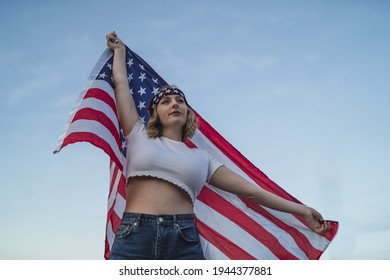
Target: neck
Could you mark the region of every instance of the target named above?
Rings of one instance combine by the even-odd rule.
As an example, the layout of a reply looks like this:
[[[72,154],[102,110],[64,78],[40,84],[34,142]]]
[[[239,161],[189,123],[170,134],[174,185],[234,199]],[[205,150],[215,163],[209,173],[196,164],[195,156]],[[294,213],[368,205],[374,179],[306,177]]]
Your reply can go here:
[[[179,141],[181,142],[182,140],[182,130],[181,128],[171,127],[167,127],[165,128],[164,129],[162,135],[163,136],[172,140]]]

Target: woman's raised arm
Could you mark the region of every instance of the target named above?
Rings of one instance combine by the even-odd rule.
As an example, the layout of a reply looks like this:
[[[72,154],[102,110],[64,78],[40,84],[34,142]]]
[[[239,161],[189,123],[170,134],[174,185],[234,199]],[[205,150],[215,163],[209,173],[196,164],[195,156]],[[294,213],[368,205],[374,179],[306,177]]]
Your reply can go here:
[[[126,49],[124,44],[117,36],[115,32],[106,35],[107,46],[114,52],[114,56],[112,69],[113,81],[115,87],[115,91],[118,114],[121,125],[125,136],[129,134],[134,125],[139,119],[135,104],[132,96],[130,90],[127,77],[126,62]]]

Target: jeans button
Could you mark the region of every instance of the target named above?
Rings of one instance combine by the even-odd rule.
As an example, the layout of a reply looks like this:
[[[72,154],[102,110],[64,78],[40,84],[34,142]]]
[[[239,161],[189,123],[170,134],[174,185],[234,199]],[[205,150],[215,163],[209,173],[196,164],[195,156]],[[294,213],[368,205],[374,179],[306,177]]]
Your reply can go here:
[[[160,216],[158,220],[160,221],[158,222],[163,222],[163,218],[161,217]]]

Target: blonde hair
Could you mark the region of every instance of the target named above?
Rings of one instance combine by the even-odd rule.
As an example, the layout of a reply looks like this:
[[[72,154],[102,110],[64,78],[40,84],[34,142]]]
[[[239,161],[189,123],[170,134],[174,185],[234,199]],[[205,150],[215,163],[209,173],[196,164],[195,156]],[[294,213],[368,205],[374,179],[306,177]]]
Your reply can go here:
[[[147,124],[147,129],[148,135],[150,138],[154,138],[162,136],[163,130],[162,125],[158,116],[157,111],[157,106],[153,108],[153,112]],[[188,107],[187,118],[182,130],[182,141],[186,140],[187,138],[191,138],[194,134],[197,128],[197,120],[194,113],[190,107]]]

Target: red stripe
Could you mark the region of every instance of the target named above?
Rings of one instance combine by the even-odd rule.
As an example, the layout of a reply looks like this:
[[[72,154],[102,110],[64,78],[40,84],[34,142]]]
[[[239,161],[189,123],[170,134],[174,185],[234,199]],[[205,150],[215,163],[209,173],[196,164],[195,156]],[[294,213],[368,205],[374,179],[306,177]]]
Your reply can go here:
[[[121,151],[121,142],[119,136],[119,134],[117,128],[112,121],[107,115],[100,111],[95,109],[89,108],[83,108],[78,111],[75,115],[72,121],[72,123],[78,120],[91,120],[96,121],[100,123],[108,129],[114,138],[117,143],[119,151]]]
[[[111,221],[113,228],[114,234],[119,226],[122,218],[117,215],[119,214],[115,212],[115,208],[116,202],[118,195],[120,195],[125,198],[126,197],[125,190],[125,184],[126,182],[122,172],[115,165],[114,170],[113,175],[110,179],[111,180],[110,185],[111,187],[108,197],[110,197],[113,190],[113,187],[115,183],[116,178],[119,171],[120,177],[120,179],[118,183],[117,192],[113,195],[115,195],[115,198],[112,205],[108,210],[107,214],[108,218],[106,222]],[[116,165],[114,164],[116,163],[111,161],[110,159],[110,163]]]
[[[117,228],[119,227],[121,220],[121,219],[115,211],[114,212],[115,200],[111,208],[108,210],[107,215],[109,218],[107,220],[107,224],[110,220],[112,225],[113,231],[115,233]]]
[[[237,260],[254,260],[255,258],[239,247],[234,243],[211,228],[201,220],[197,219],[197,227],[200,235],[217,248],[230,259]]]
[[[189,139],[187,139],[184,143],[190,148],[197,148],[197,146]]]
[[[121,218],[123,218],[117,215],[119,214],[114,211],[114,207],[112,207],[110,213],[112,226],[114,234],[116,233],[116,231],[120,225],[121,221]]]
[[[119,227],[122,218],[117,215],[119,214],[115,212],[115,208],[116,202],[118,195],[120,195],[125,198],[126,197],[125,190],[125,179],[123,175],[121,175],[120,179],[118,183],[117,192],[115,192],[115,198],[112,205],[108,210],[107,215],[109,217],[108,220],[111,220],[114,231],[115,234],[117,227]],[[111,182],[110,186],[113,186],[115,182],[115,179],[117,175],[115,172],[111,178],[110,177]],[[108,196],[110,197],[113,187],[110,191]],[[116,170],[122,174],[120,171],[119,169]]]
[[[113,189],[117,177],[120,176],[120,178],[118,182],[117,192],[124,197],[126,197],[125,184],[126,186],[126,179],[121,171],[114,162],[110,159],[110,165],[114,165],[114,169],[111,176],[110,180],[110,184],[109,193],[111,193]]]
[[[105,241],[105,245],[104,258],[107,260],[109,260],[111,253],[109,243],[107,237],[106,237]]]
[[[121,220],[121,218],[117,215],[113,209],[115,208],[113,207],[108,211],[107,216],[106,230],[108,226],[108,222],[111,222],[112,228],[113,233],[115,234],[120,224]],[[105,247],[105,253],[104,255],[105,259],[109,259],[111,253],[109,243],[106,234]]]
[[[122,197],[126,199],[126,179],[124,175],[123,174],[122,172],[120,179],[120,181],[118,187],[118,192]]]
[[[282,259],[297,259],[297,257],[292,254],[283,247],[275,236],[270,233],[266,230],[260,225],[249,217],[242,211],[227,201],[222,197],[207,187],[203,187],[201,192],[198,197],[198,199],[219,213],[225,216],[230,220],[235,223],[249,234],[251,235],[269,249],[277,258]],[[269,217],[269,219],[273,220],[273,217]]]
[[[113,190],[113,187],[116,181],[117,176],[120,175],[120,178],[118,184],[117,191],[115,194],[115,198],[111,207],[108,211],[107,214],[107,219],[106,230],[108,226],[108,222],[111,222],[112,227],[112,231],[115,233],[119,226],[121,222],[121,217],[119,217],[117,213],[114,211],[116,203],[117,196],[118,194],[124,196],[122,197],[126,197],[126,192],[125,188],[126,180],[121,171],[111,159],[110,160],[110,166],[114,164],[114,169],[111,176],[110,181],[110,183],[109,198]],[[104,258],[109,260],[111,252],[106,234],[105,247],[105,251]]]
[[[69,144],[75,143],[78,142],[88,142],[93,145],[97,147],[102,149],[117,165],[120,169],[123,169],[122,163],[120,161],[116,156],[112,148],[105,140],[93,133],[89,132],[73,132],[65,137],[62,144],[60,148],[61,149]]]
[[[331,241],[332,239],[336,234],[338,230],[339,225],[337,221],[332,221],[330,222],[332,229],[325,234],[324,237],[328,239],[327,240]]]
[[[105,91],[99,88],[89,88],[87,92],[84,97],[84,99],[89,98],[95,98],[100,100],[104,102],[111,107],[111,108],[115,114],[117,114],[117,110],[115,100]]]

